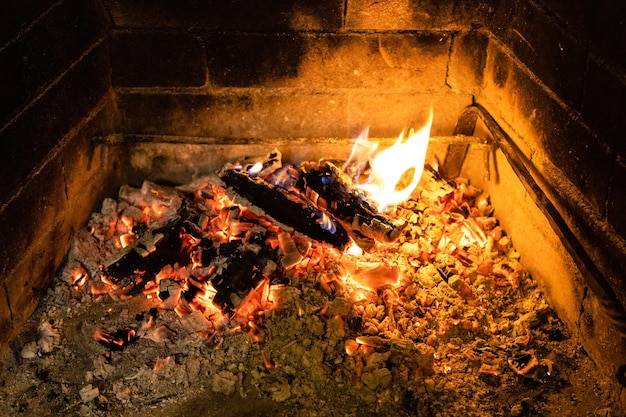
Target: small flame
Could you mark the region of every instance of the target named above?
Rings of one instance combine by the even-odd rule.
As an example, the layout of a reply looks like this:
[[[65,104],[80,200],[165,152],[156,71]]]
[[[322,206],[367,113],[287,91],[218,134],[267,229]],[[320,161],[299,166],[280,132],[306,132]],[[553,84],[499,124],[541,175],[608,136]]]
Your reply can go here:
[[[128,233],[121,235],[119,238],[120,244],[122,248],[125,248],[131,244],[136,240],[136,236],[132,233]]]
[[[336,232],[336,226],[334,222],[326,213],[319,211],[317,214],[320,216],[316,221],[320,226],[323,229],[333,234]]]
[[[351,241],[350,246],[346,247],[345,254],[353,256],[359,256],[363,254],[363,249],[358,246],[354,241]]]
[[[248,174],[252,175],[250,176],[255,176],[259,174],[262,170],[263,168],[263,164],[262,162],[258,162],[248,169]]]
[[[384,211],[386,207],[399,203],[408,199],[420,180],[423,170],[433,117],[433,112],[431,108],[429,119],[426,125],[415,133],[411,132],[407,139],[403,141],[404,133],[403,131],[393,145],[377,153],[371,162],[369,182],[360,186],[366,193],[369,199],[375,202],[380,212]]]

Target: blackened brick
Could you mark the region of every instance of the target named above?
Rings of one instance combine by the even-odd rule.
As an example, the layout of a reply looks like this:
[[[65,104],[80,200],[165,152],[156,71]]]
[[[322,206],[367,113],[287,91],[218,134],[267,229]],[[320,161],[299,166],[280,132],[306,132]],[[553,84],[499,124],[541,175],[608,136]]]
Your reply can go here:
[[[463,0],[442,1],[438,0],[395,0],[381,1],[359,0],[349,0],[347,4],[346,27],[350,29],[389,30],[465,30],[480,26],[484,20],[490,15],[490,11],[485,2],[470,2]]]
[[[329,88],[428,89],[444,88],[450,40],[450,35],[445,33],[411,32],[384,34],[293,34],[271,35],[249,34],[210,36],[207,41],[209,79],[216,87],[307,87],[318,89]]]
[[[4,97],[0,101],[0,124],[31,99],[56,76],[66,70],[75,61],[105,32],[107,23],[103,10],[96,1],[68,0],[53,9],[14,42],[0,52],[0,70],[3,75],[0,79],[0,89]]]
[[[31,245],[38,244],[39,236],[54,228],[56,218],[61,215],[65,197],[61,164],[57,159],[42,169],[41,174],[36,176],[31,182],[26,185],[19,199],[14,199],[0,215],[0,231],[11,244],[0,247],[0,258],[2,265],[0,271],[3,275],[18,264],[29,249]],[[67,245],[68,242],[55,242],[60,245]]]
[[[0,132],[0,142],[5,153],[0,169],[0,178],[4,178],[0,185],[0,201],[4,201],[34,168],[38,166],[48,154],[70,130],[89,113],[110,88],[108,49],[106,42],[102,44],[94,49],[69,71],[38,100],[14,121]]]
[[[254,119],[253,98],[247,94],[238,95],[234,94],[221,95],[165,94],[140,94],[118,93],[118,102],[123,119],[124,132],[130,134],[167,135],[229,137],[228,131],[233,129],[238,130],[238,126]]]
[[[114,86],[137,87],[184,87],[203,86],[206,80],[206,60],[202,41],[194,36],[182,33],[113,32],[111,43],[111,54],[112,80]]]
[[[105,0],[105,4],[111,15],[116,26],[126,28],[170,28],[212,30],[238,30],[253,31],[303,29],[337,29],[342,26],[344,0],[189,0],[184,3],[184,7],[179,3],[166,0],[137,0],[133,1],[113,0]]]
[[[608,221],[621,236],[626,240],[626,216],[623,214],[626,213],[626,164],[622,161],[617,163],[611,180],[611,185],[608,202]]]
[[[486,85],[482,94],[486,94],[486,100],[496,104],[492,110],[497,118],[504,121],[515,129],[526,142],[520,145],[527,156],[534,152],[533,160],[547,159],[571,181],[592,205],[597,214],[603,216],[612,159],[603,140],[595,136],[568,108],[564,108],[542,84],[513,58],[503,51],[502,45],[491,45],[486,73]],[[547,180],[558,190],[559,184],[558,178],[552,178],[546,167],[538,166],[538,170],[548,176]]]
[[[268,89],[261,94],[248,91],[206,95],[180,94],[153,94],[119,93],[118,98],[126,134],[191,136],[221,138],[278,138],[307,137],[344,137],[346,130],[346,109],[345,98],[339,94],[327,93],[318,93],[307,94],[302,92],[278,91]]]
[[[594,60],[590,60],[588,71],[586,75],[582,111],[583,119],[609,144],[613,151],[623,158],[626,158],[626,119],[625,115],[626,103],[626,84],[605,67]]]
[[[542,152],[545,152],[548,157],[582,193],[592,205],[594,209],[600,216],[604,215],[606,196],[609,184],[612,157],[608,151],[606,145],[583,125],[579,119],[573,118],[569,112],[552,101],[549,105],[545,105],[542,119],[544,136]],[[549,97],[542,98],[548,102]]]
[[[484,32],[478,31],[471,31],[466,33],[460,33],[454,36],[453,41],[453,45],[448,74],[448,84],[452,87],[461,91],[474,91],[482,86],[487,56],[488,37]]]
[[[293,33],[284,35],[219,35],[211,36],[207,41],[207,48],[210,80],[212,84],[220,86],[239,87],[246,87],[269,83],[284,78],[295,78],[298,74],[298,69],[306,51],[306,40],[300,35]]]
[[[576,109],[580,109],[580,100],[587,53],[585,46],[570,35],[567,30],[561,27],[559,22],[549,16],[532,2],[525,0],[518,0],[514,2],[500,2],[492,27],[495,33],[514,53],[525,65],[529,67],[542,82],[570,106]]]
[[[10,0],[3,2],[1,14],[0,12],[0,45],[4,45],[8,41],[15,37],[19,30],[24,30],[53,4],[56,0]]]
[[[107,103],[101,111],[80,130],[69,138],[60,152],[24,185],[22,193],[0,212],[0,233],[10,245],[0,245],[0,272],[6,272],[16,265],[25,255],[31,245],[51,229],[59,227],[68,235],[75,232],[88,218],[93,208],[100,204],[103,197],[114,195],[109,177],[120,176],[122,172],[110,170],[115,158],[111,156],[115,152],[115,148],[109,148],[107,159],[101,159],[100,149],[96,150],[90,142],[92,136],[111,134],[116,125],[116,109],[111,97]],[[63,242],[57,242],[57,246],[69,244],[69,238]],[[117,186],[122,182],[118,178]]]
[[[52,282],[69,246],[71,239],[89,218],[89,214],[100,205],[103,198],[112,196],[121,183],[121,169],[119,169],[117,148],[94,149],[90,142],[93,135],[104,135],[113,132],[116,124],[116,108],[111,95],[105,99],[99,113],[85,124],[78,132],[67,138],[62,149],[24,186],[22,193],[3,209],[0,215],[0,234],[8,244],[0,246],[0,344],[10,338],[10,327],[19,329],[19,325],[26,320]],[[7,299],[11,304],[8,312],[6,304]],[[102,152],[106,152],[106,157],[102,158]]]
[[[585,15],[589,20],[589,39],[592,44],[592,51],[605,59],[612,65],[620,69],[623,74],[626,74],[626,55],[623,50],[626,45],[626,2],[620,1],[602,0],[598,2],[586,2],[588,8]]]

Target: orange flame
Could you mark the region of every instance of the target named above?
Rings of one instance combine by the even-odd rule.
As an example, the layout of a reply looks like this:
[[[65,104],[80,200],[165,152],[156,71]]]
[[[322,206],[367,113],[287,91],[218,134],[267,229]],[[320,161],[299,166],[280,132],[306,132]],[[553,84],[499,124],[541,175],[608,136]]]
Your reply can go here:
[[[136,236],[132,233],[127,233],[120,236],[119,237],[119,241],[122,248],[125,248],[131,244],[136,240]]]
[[[380,212],[384,211],[386,207],[399,203],[408,199],[420,180],[423,170],[433,117],[433,112],[431,108],[429,119],[423,128],[414,133],[411,131],[408,139],[403,140],[404,134],[403,131],[393,145],[377,153],[371,162],[370,176],[367,184],[360,185],[367,195],[369,199],[375,202]],[[410,178],[408,185],[404,183]]]

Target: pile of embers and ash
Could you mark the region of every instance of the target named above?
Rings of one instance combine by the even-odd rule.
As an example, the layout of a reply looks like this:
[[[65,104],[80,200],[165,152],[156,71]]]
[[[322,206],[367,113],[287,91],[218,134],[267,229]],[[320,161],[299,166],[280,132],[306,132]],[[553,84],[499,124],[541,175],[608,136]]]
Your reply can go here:
[[[252,415],[360,416],[376,415],[465,416],[612,415],[611,402],[589,359],[571,337],[520,263],[512,242],[498,224],[487,195],[463,180],[444,181],[428,168],[412,198],[380,214],[361,198],[339,166],[327,161],[283,167],[277,151],[257,163],[226,165],[215,178],[202,178],[181,187],[167,187],[145,182],[141,188],[121,187],[118,200],[108,199],[73,242],[66,266],[31,321],[32,330],[18,338],[5,358],[0,395],[4,415],[152,415],[219,416]]]

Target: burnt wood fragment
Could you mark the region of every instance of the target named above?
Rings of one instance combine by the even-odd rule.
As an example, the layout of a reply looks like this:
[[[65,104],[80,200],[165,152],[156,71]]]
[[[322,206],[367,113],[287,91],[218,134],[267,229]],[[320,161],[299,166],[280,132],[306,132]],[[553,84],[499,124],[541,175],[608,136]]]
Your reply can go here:
[[[177,213],[177,217],[161,228],[154,230],[140,229],[145,232],[135,242],[106,259],[101,266],[101,272],[104,279],[114,286],[119,294],[135,295],[141,291],[149,281],[153,279],[162,268],[167,265],[172,265],[178,262],[188,263],[189,253],[184,253],[189,249],[183,247],[181,236],[181,230],[189,229],[189,216],[194,211],[189,209],[194,203],[187,198],[183,198],[183,203]]]
[[[103,329],[97,329],[94,338],[103,346],[112,351],[120,351],[127,347],[131,343],[138,339],[135,330],[129,327],[116,330],[112,332],[109,332]]]
[[[257,262],[255,253],[250,251],[244,251],[229,258],[226,265],[220,271],[210,278],[212,284],[217,292],[213,300],[214,304],[222,308],[223,312],[231,314],[238,304],[236,300],[238,297],[241,301],[263,278],[262,268]]]
[[[232,314],[237,306],[259,282],[267,276],[278,280],[285,272],[279,267],[278,252],[267,247],[251,243],[249,239],[239,240],[220,245],[218,258],[213,263],[216,267],[211,275],[207,277],[216,292],[212,302],[228,314]]]
[[[336,225],[335,230],[327,230],[321,226],[322,218],[318,209],[296,194],[285,189],[274,185],[258,177],[251,177],[244,171],[238,170],[232,165],[226,164],[218,174],[224,183],[238,194],[245,198],[279,222],[291,227],[315,240],[328,243],[341,250],[345,249],[350,240],[346,230]]]

